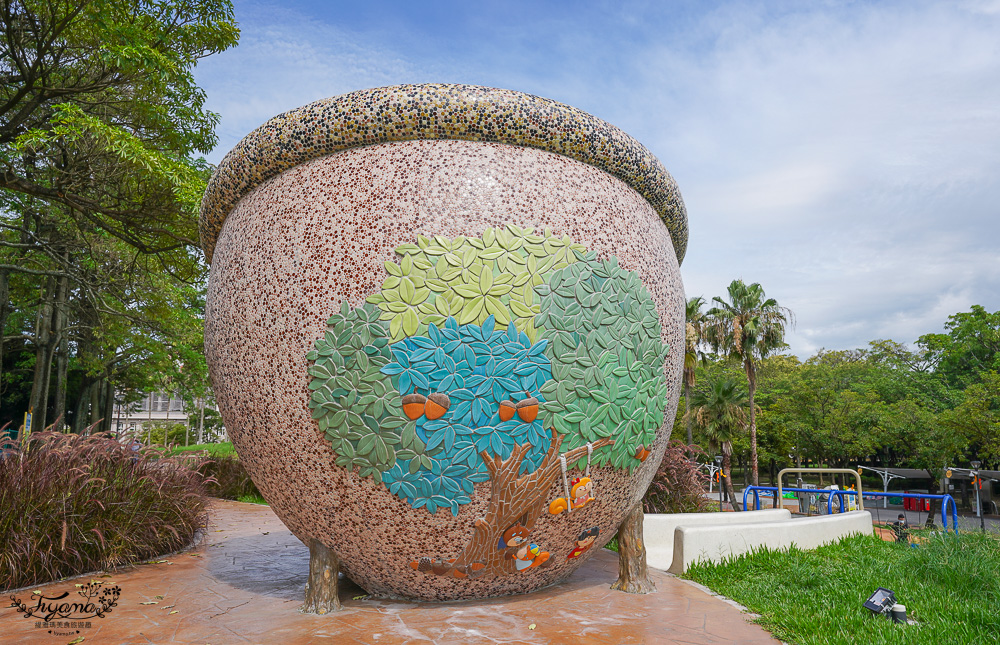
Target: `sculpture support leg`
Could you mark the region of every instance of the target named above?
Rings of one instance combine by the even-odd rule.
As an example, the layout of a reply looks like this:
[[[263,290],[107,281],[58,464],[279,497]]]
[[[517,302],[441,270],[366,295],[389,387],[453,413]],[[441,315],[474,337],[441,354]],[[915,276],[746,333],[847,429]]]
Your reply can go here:
[[[643,594],[650,593],[656,590],[655,584],[648,577],[645,547],[643,541],[643,520],[644,516],[641,499],[625,517],[618,530],[619,562],[619,578],[610,588],[630,593]]]
[[[323,614],[341,610],[338,592],[338,583],[339,561],[334,553],[319,541],[314,538],[309,543],[310,555],[310,566],[309,575],[305,588],[305,602],[299,611],[309,614]]]

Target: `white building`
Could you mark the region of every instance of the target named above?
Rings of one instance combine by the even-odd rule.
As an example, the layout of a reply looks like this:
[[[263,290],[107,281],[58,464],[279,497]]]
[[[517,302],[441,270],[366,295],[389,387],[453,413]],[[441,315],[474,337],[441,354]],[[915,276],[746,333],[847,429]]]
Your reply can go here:
[[[202,411],[206,409],[215,410],[214,405],[202,403],[199,407],[189,415],[185,410],[184,400],[173,394],[158,392],[145,395],[140,401],[129,404],[116,404],[112,421],[112,431],[120,438],[137,438],[144,443],[148,443],[147,439],[149,431],[154,427],[161,427],[182,424],[188,427],[190,443],[199,443],[199,436],[204,436]],[[219,440],[226,441],[224,428],[223,435]]]

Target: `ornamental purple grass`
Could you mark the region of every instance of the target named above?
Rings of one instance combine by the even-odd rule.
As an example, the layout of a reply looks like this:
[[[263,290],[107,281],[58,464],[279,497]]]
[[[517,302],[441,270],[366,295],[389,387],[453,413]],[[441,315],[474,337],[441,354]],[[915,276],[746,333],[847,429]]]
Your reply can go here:
[[[205,518],[204,476],[150,451],[136,454],[107,435],[83,436],[44,432],[32,435],[23,451],[20,444],[7,443],[0,453],[0,586],[5,589],[40,584],[66,577],[141,561],[173,551],[190,543]]]

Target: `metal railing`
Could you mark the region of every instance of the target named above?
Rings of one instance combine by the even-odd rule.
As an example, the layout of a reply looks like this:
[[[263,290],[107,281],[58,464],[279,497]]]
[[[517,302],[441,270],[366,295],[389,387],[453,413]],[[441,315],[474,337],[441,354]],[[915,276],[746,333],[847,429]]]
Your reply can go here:
[[[851,495],[857,496],[857,491],[850,490],[828,489],[782,488],[781,492],[807,493],[817,495],[830,495],[829,505],[832,501],[833,496],[840,497],[840,508],[844,509],[844,495]],[[750,492],[754,493],[755,501],[755,510],[760,510],[760,496],[758,491],[770,491],[778,494],[779,488],[770,486],[751,486],[744,488],[744,511],[748,510],[747,499]]]
[[[942,530],[947,531],[948,525],[947,514],[948,516],[948,505],[951,504],[951,513],[953,522],[953,530],[957,535],[957,507],[954,498],[949,494],[907,493],[868,491],[863,495],[878,497],[895,497],[917,499],[938,499],[942,500],[941,508]],[[832,511],[832,506],[828,504],[828,513]]]
[[[941,495],[922,493],[907,493],[868,491],[861,495],[876,497],[895,497],[919,499],[942,499],[941,515],[942,521],[942,530],[948,531],[948,507],[951,506],[952,529],[957,535],[957,504],[951,495]],[[843,512],[845,506],[844,496],[856,496],[861,499],[857,491],[852,490],[789,488],[782,488],[784,492],[806,493],[816,495],[829,495],[827,502],[827,514],[833,514],[833,502],[834,496],[839,498],[839,512]],[[770,491],[779,494],[779,488],[768,486],[749,486],[744,489],[743,504],[744,511],[748,510],[747,500],[750,493],[754,493],[754,510],[760,510],[760,498],[759,491]]]

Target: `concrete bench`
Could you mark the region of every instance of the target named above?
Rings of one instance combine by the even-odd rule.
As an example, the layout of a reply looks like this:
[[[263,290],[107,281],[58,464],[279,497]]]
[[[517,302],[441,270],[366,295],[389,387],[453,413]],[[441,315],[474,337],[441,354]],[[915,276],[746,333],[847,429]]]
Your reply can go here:
[[[644,518],[643,537],[647,553],[647,565],[657,568],[672,571],[675,553],[675,530],[681,526],[726,526],[735,524],[758,523],[767,523],[790,521],[791,515],[787,509],[766,509],[737,513],[724,512],[712,513],[646,514]]]
[[[775,550],[785,550],[794,545],[801,549],[810,549],[836,541],[849,535],[858,534],[872,535],[873,531],[871,514],[865,510],[833,515],[775,522],[747,521],[750,512],[726,514],[745,518],[742,523],[709,524],[705,525],[681,524],[674,530],[673,556],[669,571],[676,574],[682,573],[694,562],[704,560],[715,562],[763,548]]]

